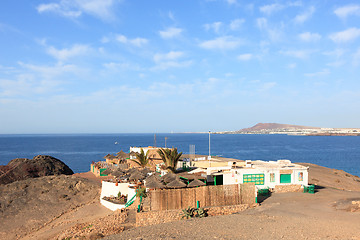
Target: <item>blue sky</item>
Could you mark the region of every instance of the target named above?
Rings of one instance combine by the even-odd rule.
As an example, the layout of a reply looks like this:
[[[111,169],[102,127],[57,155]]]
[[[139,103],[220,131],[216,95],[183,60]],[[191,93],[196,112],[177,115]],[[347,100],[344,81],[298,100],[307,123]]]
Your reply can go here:
[[[358,108],[360,101],[360,4],[356,1],[311,1],[185,0],[181,1],[137,0],[20,0],[14,1],[6,0],[1,2],[0,15],[0,133],[108,133],[131,132],[175,132],[236,130],[254,125],[259,122],[272,122],[325,127],[359,127],[360,112]]]

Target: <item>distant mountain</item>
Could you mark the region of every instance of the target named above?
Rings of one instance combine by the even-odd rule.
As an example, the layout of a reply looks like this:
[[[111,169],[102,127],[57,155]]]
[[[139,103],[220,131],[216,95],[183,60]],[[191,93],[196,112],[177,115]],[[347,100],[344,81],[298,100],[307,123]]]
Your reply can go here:
[[[239,130],[239,132],[250,132],[268,130],[287,129],[321,129],[318,127],[312,127],[296,125],[283,124],[275,123],[258,123],[252,127]]]

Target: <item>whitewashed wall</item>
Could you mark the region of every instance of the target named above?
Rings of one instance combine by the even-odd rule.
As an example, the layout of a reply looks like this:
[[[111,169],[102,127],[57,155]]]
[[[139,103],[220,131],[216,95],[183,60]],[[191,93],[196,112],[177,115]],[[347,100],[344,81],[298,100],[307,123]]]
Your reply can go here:
[[[100,199],[100,203],[104,206],[113,211],[120,209],[125,208],[125,204],[115,204],[108,201],[101,199],[105,196],[109,197],[112,196],[117,196],[119,192],[120,191],[122,195],[126,195],[129,202],[129,199],[130,201],[135,194],[136,196],[136,189],[132,188],[129,188],[129,183],[118,183],[117,187],[115,183],[104,181],[102,181],[102,187]]]

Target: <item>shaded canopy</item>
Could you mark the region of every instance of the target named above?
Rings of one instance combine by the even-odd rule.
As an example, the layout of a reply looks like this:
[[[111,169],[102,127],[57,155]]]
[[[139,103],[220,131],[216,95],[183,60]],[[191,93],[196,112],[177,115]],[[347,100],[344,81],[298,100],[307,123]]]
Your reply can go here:
[[[120,170],[121,169],[117,169],[111,172],[112,177],[113,176],[118,177],[124,175],[124,171]]]
[[[183,188],[187,186],[185,183],[180,180],[181,179],[176,178],[176,179],[172,181],[165,186],[168,188]]]
[[[152,172],[149,168],[145,168],[141,170],[142,173],[146,175],[147,175],[147,174]]]
[[[117,158],[112,154],[107,154],[107,155],[103,157],[106,159],[107,159],[111,160]]]
[[[145,177],[145,175],[140,172],[134,172],[130,175],[129,180],[143,180]]]
[[[148,181],[146,181],[146,185],[145,183],[146,188],[153,188],[151,189],[160,188],[165,188],[165,185],[159,181],[155,179],[154,180]]]
[[[173,181],[177,178],[177,175],[171,172],[168,173],[160,178],[164,181],[164,182],[169,183]]]
[[[159,176],[155,173],[156,174],[153,174],[149,176],[144,180],[148,181],[152,181],[155,180],[160,182],[161,181],[161,177]]]
[[[188,184],[188,187],[192,187],[205,186],[206,184],[204,182],[197,179],[194,180]]]
[[[101,173],[103,174],[108,175],[112,173],[113,172],[112,169],[108,168]]]
[[[130,154],[129,153],[125,153],[122,149],[121,151],[117,153],[116,157],[122,159],[124,159],[129,158]]]

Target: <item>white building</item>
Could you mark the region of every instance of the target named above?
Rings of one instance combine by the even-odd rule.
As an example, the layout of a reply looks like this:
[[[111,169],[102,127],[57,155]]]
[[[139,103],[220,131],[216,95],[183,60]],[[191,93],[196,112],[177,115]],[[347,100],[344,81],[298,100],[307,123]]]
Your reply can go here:
[[[224,167],[209,167],[207,170],[208,180],[212,181],[212,177],[214,180],[214,184],[220,185],[221,184],[225,185],[243,183],[254,182],[258,189],[269,188],[275,188],[276,185],[294,185],[292,184],[308,186],[308,167],[305,167],[298,164],[291,163],[291,160],[263,161],[258,160],[256,161],[251,161],[247,160],[242,166],[230,162],[228,166]]]

